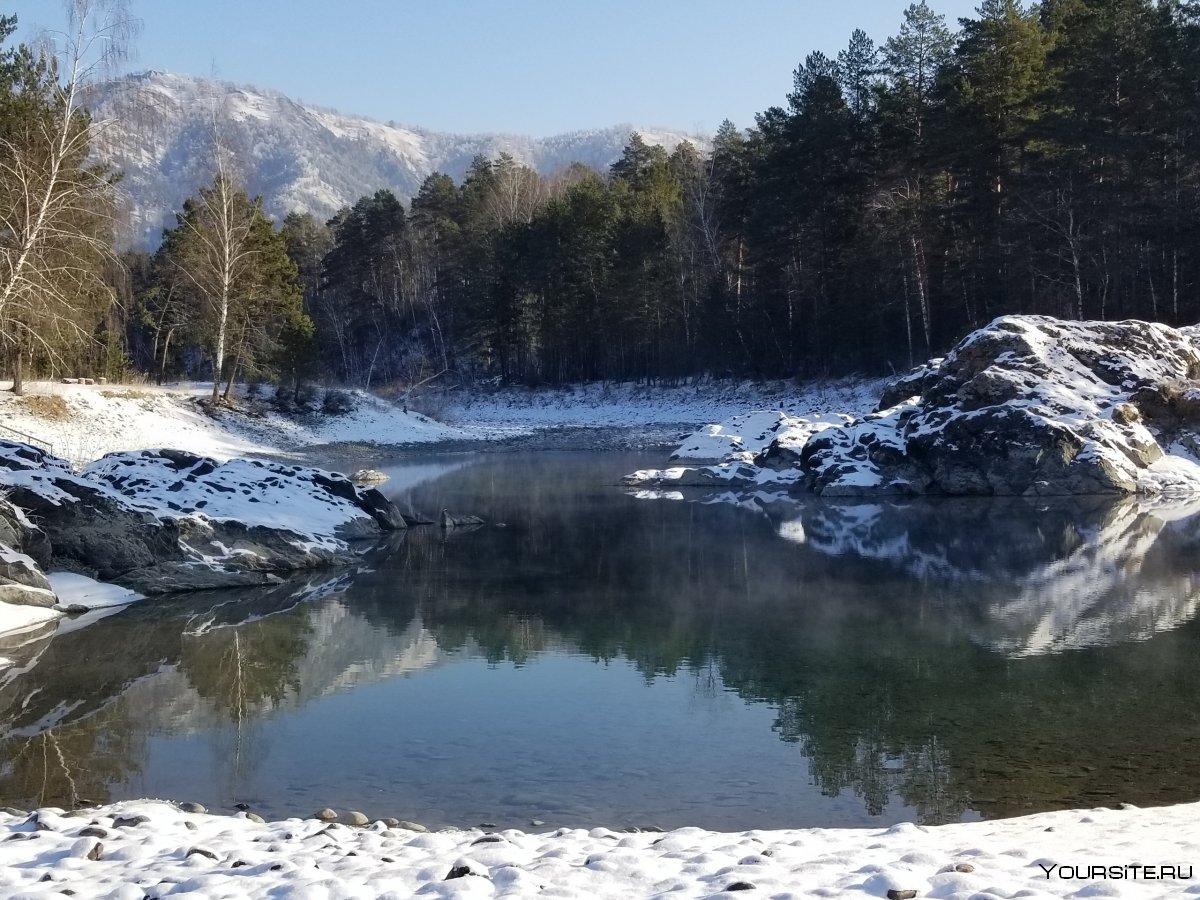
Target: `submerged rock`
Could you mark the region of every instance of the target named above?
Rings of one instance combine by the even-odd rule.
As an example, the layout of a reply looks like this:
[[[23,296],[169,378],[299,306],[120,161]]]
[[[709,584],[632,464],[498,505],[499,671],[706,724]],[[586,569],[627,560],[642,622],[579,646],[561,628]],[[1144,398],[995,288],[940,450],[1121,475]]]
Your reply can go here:
[[[364,468],[354,472],[350,479],[357,485],[371,485],[383,483],[391,477],[377,470]]]
[[[476,516],[471,515],[463,516],[451,516],[446,509],[443,509],[439,518],[439,523],[440,527],[445,529],[454,528],[471,528],[480,526],[484,524],[484,520]]]

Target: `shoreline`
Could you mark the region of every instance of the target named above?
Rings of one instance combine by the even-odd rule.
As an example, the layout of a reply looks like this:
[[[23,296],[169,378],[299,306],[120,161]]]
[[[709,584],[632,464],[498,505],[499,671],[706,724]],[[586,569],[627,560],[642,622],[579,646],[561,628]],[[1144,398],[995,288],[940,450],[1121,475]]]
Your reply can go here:
[[[359,828],[310,818],[260,822],[244,812],[231,816],[185,811],[168,801],[140,800],[69,812],[50,808],[19,816],[0,811],[0,889],[6,897],[237,897],[432,897],[694,898],[733,895],[752,897],[930,897],[949,898],[1108,896],[1147,898],[1200,894],[1195,867],[1200,854],[1200,802],[1155,808],[1086,809],[1041,813],[1018,818],[939,826],[904,823],[886,828],[819,828],[717,832],[688,827],[660,833],[567,828],[531,834],[516,829],[412,831],[377,821]]]

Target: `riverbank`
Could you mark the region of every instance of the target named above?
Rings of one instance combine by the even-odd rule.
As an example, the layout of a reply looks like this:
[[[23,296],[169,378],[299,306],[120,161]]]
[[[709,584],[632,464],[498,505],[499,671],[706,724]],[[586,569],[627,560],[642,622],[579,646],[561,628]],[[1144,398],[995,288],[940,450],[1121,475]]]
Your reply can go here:
[[[239,456],[301,455],[320,446],[348,455],[382,457],[417,449],[429,453],[495,449],[620,449],[668,445],[690,430],[748,409],[780,409],[799,416],[835,411],[867,412],[873,406],[881,384],[878,380],[849,379],[799,386],[791,382],[764,383],[708,381],[689,386],[593,385],[541,389],[509,388],[473,393],[459,391],[422,398],[422,411],[359,391],[316,391],[303,406],[282,407],[261,397],[240,397],[232,407],[214,409],[200,402],[211,391],[211,385],[188,383],[163,386],[66,385],[47,382],[30,383],[23,398],[0,391],[0,422],[8,439],[36,443],[79,466],[112,452],[163,447],[205,455],[222,461]]]
[[[243,898],[519,898],[704,898],[722,896],[789,898],[935,897],[950,900],[1014,897],[1093,897],[1164,898],[1200,894],[1200,803],[1161,808],[1053,812],[1015,819],[932,827],[903,824],[884,829],[811,829],[721,833],[689,827],[666,833],[568,829],[545,833],[462,831],[416,832],[380,821],[359,828],[307,818],[264,823],[241,813],[234,817],[184,812],[171,803],[139,801],[71,812],[44,809],[31,815],[0,813],[0,891],[6,897],[154,898],[191,896]]]

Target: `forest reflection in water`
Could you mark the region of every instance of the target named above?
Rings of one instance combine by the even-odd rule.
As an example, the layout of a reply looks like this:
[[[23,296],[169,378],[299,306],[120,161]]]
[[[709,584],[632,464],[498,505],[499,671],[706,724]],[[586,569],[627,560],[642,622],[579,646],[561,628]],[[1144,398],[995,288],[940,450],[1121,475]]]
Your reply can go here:
[[[691,824],[720,828],[950,821],[1119,802],[1150,804],[1200,799],[1200,777],[1185,763],[1200,722],[1200,629],[1195,620],[1200,534],[1197,507],[1168,502],[979,500],[839,504],[728,496],[732,503],[644,501],[615,486],[618,476],[647,462],[634,454],[510,454],[397,463],[388,490],[417,510],[479,514],[489,526],[460,534],[419,528],[371,551],[357,571],[332,572],[251,594],[202,594],[142,604],[89,625],[2,651],[17,664],[0,672],[0,802],[25,806],[152,795],[198,800],[218,809],[243,801],[268,815],[307,814],[327,804],[440,824]]]

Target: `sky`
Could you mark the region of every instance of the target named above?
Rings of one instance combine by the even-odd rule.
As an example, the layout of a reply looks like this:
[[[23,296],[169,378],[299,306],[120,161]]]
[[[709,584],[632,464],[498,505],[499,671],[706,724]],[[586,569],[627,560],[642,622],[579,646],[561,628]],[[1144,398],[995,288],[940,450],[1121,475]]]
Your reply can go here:
[[[662,126],[708,135],[727,117],[740,127],[752,126],[755,112],[784,103],[794,69],[812,49],[834,55],[858,26],[879,42],[897,31],[909,0],[443,0],[127,0],[142,26],[130,70],[157,69],[276,89],[296,99],[380,120],[461,133],[502,132],[541,136],[618,124]],[[62,30],[66,21],[61,0],[0,0],[0,11],[18,16],[18,41],[32,37],[35,26]],[[929,0],[953,27],[959,18],[972,15],[979,0]]]

